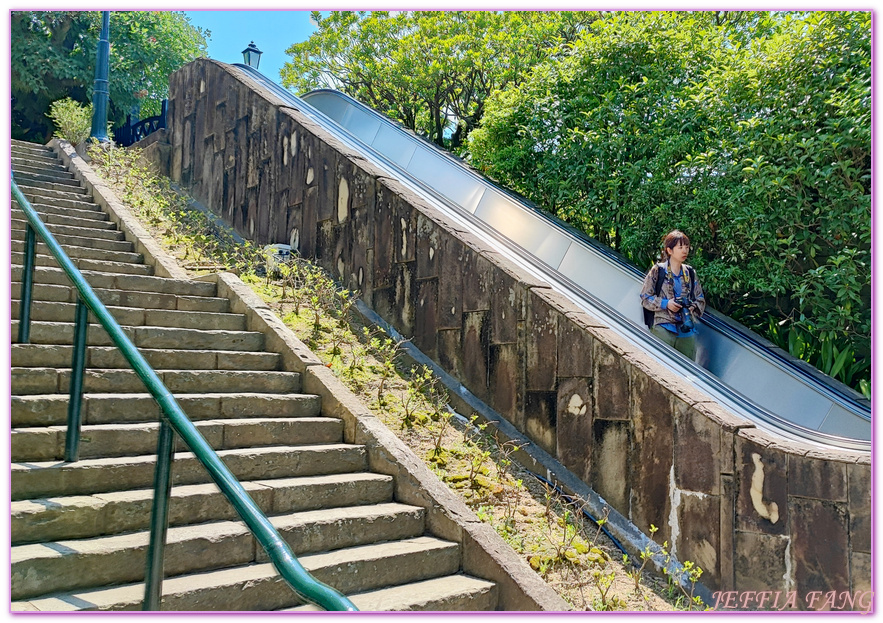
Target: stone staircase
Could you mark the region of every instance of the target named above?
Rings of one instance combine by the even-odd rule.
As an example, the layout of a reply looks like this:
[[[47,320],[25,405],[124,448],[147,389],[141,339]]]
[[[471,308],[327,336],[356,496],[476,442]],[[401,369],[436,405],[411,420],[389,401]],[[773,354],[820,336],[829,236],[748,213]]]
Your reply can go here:
[[[301,375],[283,369],[280,354],[264,350],[265,335],[246,330],[245,315],[230,313],[230,301],[217,296],[217,284],[158,277],[48,147],[12,141],[12,163],[17,183],[94,289],[203,434],[315,577],[339,589],[363,610],[482,610],[499,608],[497,584],[463,574],[461,545],[429,534],[424,508],[396,502],[392,477],[369,471],[365,446],[344,443],[342,420],[324,415],[321,397],[301,393]],[[11,346],[11,598],[13,611],[140,610],[143,593],[159,410],[99,324],[89,325],[80,461],[63,463],[76,291],[41,243],[37,251],[30,343]],[[180,445],[175,454],[162,605],[164,610],[276,610],[308,607],[283,583],[261,549],[194,456]],[[12,201],[12,337],[17,338],[25,219]]]

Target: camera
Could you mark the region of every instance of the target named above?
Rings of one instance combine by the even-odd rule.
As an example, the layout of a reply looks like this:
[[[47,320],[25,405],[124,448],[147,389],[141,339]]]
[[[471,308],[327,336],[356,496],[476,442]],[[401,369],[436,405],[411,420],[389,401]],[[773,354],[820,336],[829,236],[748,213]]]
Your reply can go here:
[[[689,333],[693,331],[695,325],[690,308],[694,303],[688,298],[690,297],[683,296],[674,298],[674,302],[682,306],[680,313],[679,311],[680,318],[677,322],[678,329],[680,333]]]

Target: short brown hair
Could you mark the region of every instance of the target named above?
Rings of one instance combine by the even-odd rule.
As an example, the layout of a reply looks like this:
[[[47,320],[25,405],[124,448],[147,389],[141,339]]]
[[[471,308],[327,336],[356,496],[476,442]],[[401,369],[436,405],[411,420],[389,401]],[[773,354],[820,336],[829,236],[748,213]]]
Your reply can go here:
[[[662,240],[662,253],[661,257],[664,262],[667,258],[666,249],[672,249],[682,243],[689,248],[690,244],[690,241],[688,236],[679,230],[675,229],[664,236]]]

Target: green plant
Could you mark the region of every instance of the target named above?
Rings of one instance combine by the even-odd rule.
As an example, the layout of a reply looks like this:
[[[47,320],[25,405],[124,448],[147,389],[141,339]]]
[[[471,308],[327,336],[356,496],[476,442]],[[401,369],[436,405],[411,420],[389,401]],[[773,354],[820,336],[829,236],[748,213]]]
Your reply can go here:
[[[648,543],[640,553],[641,565],[627,570],[627,574],[631,577],[634,582],[634,589],[636,593],[641,593],[641,582],[645,568],[659,552],[654,552],[652,544]],[[651,542],[658,529],[655,525],[650,524],[650,534]],[[630,560],[627,554],[623,554],[623,562],[629,566]]]
[[[729,12],[723,19],[715,12],[616,12],[584,29],[569,49],[536,66],[524,82],[490,95],[481,126],[470,134],[470,163],[567,222],[620,252],[641,268],[649,267],[663,233],[679,227],[689,234],[694,245],[691,257],[711,306],[771,339],[768,316],[802,328],[810,343],[833,341],[843,362],[836,374],[859,389],[870,385],[870,369],[855,362],[871,360],[871,14],[857,11]],[[837,369],[837,356],[811,358],[831,370]]]
[[[674,600],[676,605],[679,609],[694,610],[706,610],[711,608],[706,607],[700,597],[695,595],[695,586],[704,571],[692,561],[685,561],[672,571],[669,566],[672,560],[667,541],[660,546],[654,547],[655,543],[654,537],[659,529],[651,523],[650,530],[650,541],[640,553],[641,563],[639,567],[631,569],[627,572],[634,582],[635,593],[643,595],[640,584],[644,572],[647,565],[654,561],[661,566],[663,573],[667,579],[667,592],[670,599]],[[628,556],[624,554],[623,561],[628,564]],[[689,583],[689,589],[684,585]]]
[[[12,11],[10,15],[10,77],[12,99],[11,116],[13,137],[45,143],[51,125],[45,115],[51,102],[69,96],[86,101],[93,87],[96,52],[101,22],[101,11],[66,10],[62,11]],[[124,11],[110,12],[111,43],[108,118],[120,125],[134,106],[139,105],[143,118],[159,114],[162,99],[168,96],[169,76],[186,63],[205,54],[207,33],[191,25],[188,18],[179,11]]]
[[[370,337],[369,345],[371,350],[379,360],[379,364],[375,367],[375,371],[380,375],[380,381],[377,389],[376,398],[376,402],[381,409],[385,406],[386,402],[384,395],[384,390],[389,380],[395,377],[397,373],[396,368],[396,359],[400,353],[402,341],[397,341],[389,337],[385,337],[386,333],[379,329]]]
[[[76,146],[86,141],[89,137],[91,129],[92,113],[92,104],[82,105],[69,97],[51,102],[47,116],[54,122],[56,135]]]
[[[246,281],[251,281],[256,272],[263,270],[265,260],[260,250],[251,241],[237,242],[230,231],[213,223],[203,212],[191,207],[187,199],[172,189],[168,180],[155,175],[142,164],[142,153],[140,149],[111,147],[90,150],[93,167],[114,186],[123,201],[160,233],[160,237],[185,258],[195,254],[206,261],[212,270],[225,269],[238,273]],[[202,268],[201,263],[187,264],[193,268]]]
[[[768,334],[772,341],[795,357],[811,364],[826,374],[835,378],[847,385],[857,387],[867,399],[871,399],[871,385],[869,380],[870,368],[870,357],[856,354],[854,344],[847,337],[832,331],[820,332],[805,328],[799,324],[793,324],[785,330],[786,321],[777,321],[770,316]]]

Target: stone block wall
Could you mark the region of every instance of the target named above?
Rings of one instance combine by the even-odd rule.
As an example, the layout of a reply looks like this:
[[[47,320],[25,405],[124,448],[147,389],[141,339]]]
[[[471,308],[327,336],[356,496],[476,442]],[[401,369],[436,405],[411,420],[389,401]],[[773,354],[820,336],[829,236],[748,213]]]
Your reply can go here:
[[[459,380],[646,532],[652,523],[680,560],[692,560],[704,569],[702,582],[714,590],[797,591],[801,596],[809,591],[870,590],[871,564],[870,457],[865,454],[824,450],[775,437],[723,408],[542,283],[525,274],[485,244],[339,142],[297,110],[280,104],[272,95],[249,86],[226,65],[203,59],[187,65],[171,77],[169,109],[172,177],[246,236],[261,244],[289,243],[330,270],[345,287],[359,291],[365,302]]]

